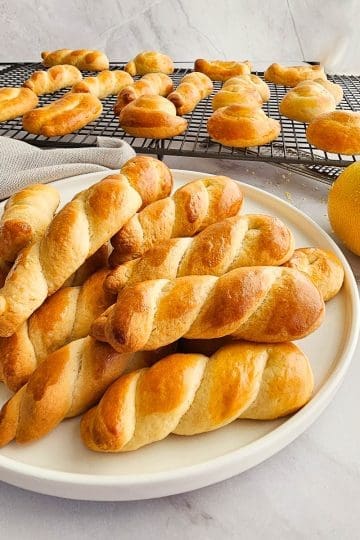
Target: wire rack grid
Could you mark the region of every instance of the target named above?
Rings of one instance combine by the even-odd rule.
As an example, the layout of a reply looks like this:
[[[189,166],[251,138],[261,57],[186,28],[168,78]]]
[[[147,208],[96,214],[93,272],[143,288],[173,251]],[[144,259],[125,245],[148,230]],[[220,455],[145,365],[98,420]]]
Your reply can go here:
[[[112,95],[103,100],[103,113],[97,120],[87,125],[76,132],[65,136],[48,138],[28,133],[22,129],[21,117],[0,124],[0,135],[12,137],[42,147],[76,147],[95,146],[98,136],[118,137],[129,142],[137,152],[153,154],[157,154],[160,158],[166,155],[217,158],[237,160],[253,160],[279,163],[289,165],[306,166],[314,172],[323,174],[332,179],[336,177],[341,168],[357,160],[356,156],[334,155],[314,148],[306,141],[306,125],[281,116],[279,112],[279,104],[288,89],[283,86],[270,83],[271,98],[263,107],[266,114],[280,121],[281,133],[278,139],[269,144],[257,147],[241,149],[226,147],[212,141],[207,134],[207,121],[212,113],[211,102],[212,97],[221,87],[221,83],[215,81],[213,94],[200,102],[191,114],[187,115],[188,129],[182,134],[171,139],[157,140],[136,138],[125,134],[113,112],[113,108],[116,98]],[[8,63],[0,67],[0,86],[19,86],[37,69],[44,69],[40,63]],[[331,75],[327,78],[341,85],[344,91],[344,97],[338,109],[360,111],[360,76]],[[39,106],[45,105],[62,96],[69,89],[64,89],[53,94],[41,96]],[[171,76],[176,87],[183,76],[192,70],[186,68],[177,68]],[[112,63],[110,69],[123,69],[123,63]],[[264,73],[255,73],[262,78]],[[84,72],[84,76],[94,74]]]

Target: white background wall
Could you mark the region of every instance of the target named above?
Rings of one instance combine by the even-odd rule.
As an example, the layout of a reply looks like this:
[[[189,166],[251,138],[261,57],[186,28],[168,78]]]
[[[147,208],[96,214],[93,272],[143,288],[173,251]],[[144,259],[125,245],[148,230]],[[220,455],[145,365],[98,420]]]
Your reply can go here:
[[[360,0],[7,0],[0,0],[0,61],[38,60],[41,50],[61,48],[99,48],[105,50],[112,60],[125,60],[144,49],[157,49],[169,53],[175,60],[190,61],[197,57],[240,59],[248,58],[256,62],[315,60],[325,61],[331,71],[360,73],[360,34],[358,30],[360,15]]]

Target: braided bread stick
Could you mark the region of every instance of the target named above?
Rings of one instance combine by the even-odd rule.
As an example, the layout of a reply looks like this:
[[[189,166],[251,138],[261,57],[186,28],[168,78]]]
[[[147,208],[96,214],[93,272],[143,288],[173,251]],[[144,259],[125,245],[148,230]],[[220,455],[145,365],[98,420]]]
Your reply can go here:
[[[74,287],[81,286],[96,272],[104,267],[108,266],[108,262],[110,249],[110,243],[108,242],[102,246],[92,255],[87,259],[84,262],[72,276],[71,276],[64,282],[63,287]]]
[[[27,88],[22,88],[2,87],[0,90],[0,122],[2,122],[13,119],[30,111],[38,105],[38,98],[34,92]]]
[[[290,259],[294,250],[294,240],[290,230],[277,218],[259,214],[235,216],[209,226],[193,238],[175,238],[163,242],[144,253],[142,257],[125,263],[117,267],[110,273],[105,282],[106,288],[115,294],[124,286],[147,280],[165,278],[170,279],[191,275],[214,275],[219,276],[233,269],[244,266],[278,266]]]
[[[102,112],[102,105],[99,99],[89,93],[73,93],[69,92],[61,98],[54,101],[49,104],[30,111],[23,116],[23,128],[30,133],[39,134],[49,137],[59,136],[71,133],[81,128],[98,118]]]
[[[0,293],[0,336],[5,337],[12,335],[23,322],[42,304],[46,297],[56,292],[73,273],[118,230],[141,208],[145,201],[153,201],[168,194],[171,187],[171,181],[161,173],[168,170],[164,164],[162,168],[142,167],[144,157],[136,167],[137,158],[133,158],[130,165],[125,165],[122,170],[130,170],[130,175],[111,175],[80,193],[57,214],[48,228],[44,237],[22,251],[19,256]],[[154,173],[149,175],[149,169]]]
[[[296,270],[283,267],[243,267],[231,271],[221,277],[192,275],[171,280],[161,279],[141,282],[125,288],[121,291],[115,304],[93,323],[90,334],[97,339],[108,342],[119,352],[131,352],[139,350],[152,350],[173,342],[182,337],[193,339],[210,339],[230,335],[235,338],[258,342],[281,342],[302,338],[316,329],[322,322],[325,310],[322,298],[318,290],[308,277]]]
[[[36,71],[31,74],[30,78],[25,81],[22,86],[30,89],[37,95],[41,95],[49,93],[53,93],[63,88],[74,85],[82,79],[82,74],[75,66],[69,65],[62,65],[58,66],[52,66],[48,71],[40,70]]]
[[[26,321],[22,325],[16,333],[7,338],[0,338],[0,378],[11,390],[15,391],[25,384],[36,367],[42,361],[51,353],[70,342],[87,336],[90,330],[91,323],[105,311],[117,298],[105,291],[103,285],[109,269],[103,269],[92,275],[82,286],[62,288],[48,298],[40,308]]]
[[[173,178],[170,170],[165,163],[153,157],[137,155],[126,162],[121,169],[121,174],[125,175],[133,186],[141,193],[143,203],[141,209],[157,200],[168,197],[172,190],[173,184]]]
[[[184,76],[176,90],[168,95],[168,99],[173,102],[179,115],[184,115],[190,113],[202,99],[210,95],[213,89],[213,84],[210,78],[205,74],[198,72],[193,72]]]
[[[126,85],[132,84],[133,80],[129,74],[121,70],[104,70],[94,77],[87,77],[75,84],[72,88],[71,92],[76,93],[90,93],[100,99],[102,99],[110,95],[118,94]]]
[[[308,276],[319,290],[325,302],[333,298],[339,291],[343,285],[344,277],[344,269],[339,259],[332,252],[318,248],[309,247],[296,249],[293,255],[284,265],[291,268],[295,268]]]
[[[173,196],[154,203],[133,217],[111,240],[114,250],[110,257],[111,266],[115,266],[123,262],[140,256],[146,251],[158,243],[173,237],[193,236],[211,224],[237,214],[241,209],[243,202],[243,195],[239,186],[236,182],[225,176],[212,176],[190,182],[176,191]]]
[[[109,61],[107,57],[103,52],[95,50],[90,50],[82,49],[78,50],[62,49],[51,51],[42,51],[41,56],[43,60],[43,64],[47,67],[49,67],[61,64],[67,64],[75,66],[80,70],[99,71],[109,69]]]
[[[180,435],[191,435],[216,430],[240,418],[270,420],[291,414],[307,403],[313,391],[313,376],[310,364],[305,355],[292,343],[274,345],[241,343],[234,343],[220,349],[209,358],[199,354],[174,354],[159,361],[154,366],[124,375],[109,387],[99,404],[85,414],[81,422],[81,436],[87,447],[94,451],[111,452],[127,452],[166,438],[171,432]]]
[[[136,369],[148,365],[169,353],[169,349],[132,355],[116,353],[109,345],[95,341],[90,336],[72,342],[51,354],[39,365],[25,385],[5,403],[0,412],[0,447],[5,445],[15,438],[19,442],[28,442],[40,438],[48,433],[66,418],[74,417],[84,412],[99,400],[109,385],[113,382],[125,371]]]
[[[127,86],[120,91],[114,109],[115,116],[119,116],[123,108],[131,102],[144,95],[157,95],[165,97],[173,90],[173,83],[169,76],[162,73],[150,73],[145,75],[139,80],[130,85]]]
[[[45,231],[52,219],[59,204],[60,197],[58,191],[53,187],[49,185],[39,184],[34,184],[27,187],[16,193],[9,198],[5,205],[3,214],[0,221],[0,286],[3,286],[6,277],[19,252],[26,246],[40,238],[44,235]]]

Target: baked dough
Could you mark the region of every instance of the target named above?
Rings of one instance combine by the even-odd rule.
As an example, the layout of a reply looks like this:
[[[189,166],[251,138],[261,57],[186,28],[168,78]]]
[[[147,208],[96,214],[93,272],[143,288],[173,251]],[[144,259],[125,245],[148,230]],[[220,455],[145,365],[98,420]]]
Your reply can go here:
[[[169,74],[173,73],[174,69],[174,65],[172,59],[168,56],[164,54],[154,51],[145,51],[140,53],[132,60],[128,62],[124,68],[124,70],[133,76],[138,75],[143,75],[149,73],[161,72],[162,73]]]
[[[267,117],[262,109],[258,108],[249,109],[238,105],[232,105],[228,107],[221,108],[214,112],[209,119],[207,126],[210,137],[215,141],[227,146],[238,147],[248,147],[266,144],[276,139],[280,132],[280,124],[277,120]]]
[[[62,49],[52,51],[45,51],[40,54],[43,60],[43,64],[47,67],[49,67],[61,64],[69,64],[75,66],[80,70],[101,71],[109,68],[109,61],[107,57],[103,52],[96,50],[92,50],[82,49],[78,50]]]
[[[326,88],[314,81],[304,81],[289,91],[283,98],[280,103],[279,109],[281,114],[293,120],[301,122],[309,122],[315,118],[320,114],[335,110],[336,104],[334,97]]]
[[[252,64],[248,61],[241,62],[233,61],[229,61],[217,60],[211,61],[203,59],[196,59],[194,66],[194,71],[198,71],[203,73],[207,75],[211,80],[218,81],[225,81],[230,78],[235,76],[247,74],[251,73]]]
[[[263,343],[283,342],[304,337],[317,329],[323,321],[325,310],[324,302],[319,291],[309,278],[303,273],[291,268],[268,266],[253,266],[234,269],[219,277],[208,275],[191,275],[170,280],[166,279],[155,279],[133,284],[121,290],[114,305],[109,308],[92,324],[91,335],[96,339],[107,342],[119,352],[128,352],[140,350],[151,350],[176,341],[182,337],[190,339],[212,339],[228,335],[234,338]]]
[[[332,82],[327,79],[323,79],[319,78],[313,81],[321,85],[332,94],[335,100],[337,106],[342,100],[343,98],[343,91],[342,87],[338,84]]]
[[[310,122],[306,134],[308,142],[318,148],[328,152],[337,153],[347,155],[356,155],[360,154],[360,112],[347,111],[343,110],[338,110],[320,115]]]
[[[211,225],[198,234],[192,237],[176,238],[161,241],[156,244],[139,258],[126,262],[110,272],[105,282],[105,289],[116,295],[123,287],[134,283],[152,279],[171,279],[188,275],[215,275],[219,276],[233,269],[246,266],[278,266],[289,260],[294,252],[294,240],[291,232],[285,224],[275,217],[260,214],[236,215]]]
[[[37,367],[48,355],[73,341],[87,336],[92,322],[98,316],[116,301],[116,297],[103,290],[103,284],[109,269],[103,268],[89,277],[82,286],[63,287],[54,294],[50,296],[12,336],[0,339],[0,379],[13,391],[19,390],[28,380]]]
[[[116,116],[119,116],[122,109],[128,104],[143,95],[159,95],[165,97],[173,90],[173,83],[168,75],[161,73],[150,73],[145,75],[139,80],[123,88],[118,95],[116,103],[114,107],[114,112]]]
[[[254,86],[261,96],[264,103],[270,99],[270,91],[269,87],[263,79],[258,76],[254,74],[244,74],[246,75],[241,75],[227,79],[223,85],[222,90],[229,86],[234,84],[238,84],[243,86],[247,88],[254,88]]]
[[[49,184],[32,184],[13,194],[6,202],[3,213],[0,220],[0,287],[2,288],[14,262],[19,254],[24,248],[43,236],[46,230],[53,218],[60,200],[60,196],[56,189]]]
[[[38,104],[38,97],[33,91],[27,88],[22,88],[4,87],[0,89],[0,122],[2,122],[13,119],[30,111]]]
[[[342,286],[344,279],[344,269],[339,259],[330,251],[312,247],[296,249],[290,260],[284,266],[295,268],[309,276],[322,295],[324,301],[329,301],[338,293]]]
[[[244,200],[243,194],[237,182],[225,176],[210,176],[189,182],[174,192],[172,196],[154,202],[135,215],[110,239],[114,249],[110,257],[110,265],[115,266],[129,260],[139,257],[153,247],[173,238],[193,236],[213,224],[236,215],[241,211]]]
[[[193,72],[184,76],[176,90],[169,94],[168,99],[174,104],[179,115],[184,115],[190,113],[200,101],[210,95],[213,90],[213,85],[211,79],[205,74],[198,72]]]
[[[187,129],[187,121],[183,118],[176,115],[176,109],[173,103],[163,97],[156,95],[145,96],[145,95],[128,104],[120,113],[119,121],[121,126],[125,132],[137,137],[160,139],[173,137],[182,133]]]
[[[97,342],[90,337],[86,337],[69,343],[44,359],[30,377],[29,382],[25,385],[4,404],[0,412],[0,448],[15,438],[17,442],[28,442],[41,438],[55,428],[65,419],[79,415],[97,403],[109,385],[113,382],[125,371],[133,371],[151,364],[174,350],[173,345],[151,353],[140,353],[133,355],[119,355],[110,347],[105,344]]]
[[[267,81],[287,86],[294,87],[299,83],[306,80],[313,80],[319,78],[326,79],[323,66],[315,65],[285,66],[277,63],[273,63],[266,69],[264,76]]]
[[[23,116],[23,128],[30,133],[39,134],[49,137],[59,136],[74,132],[99,117],[102,111],[102,104],[96,97],[89,93],[68,93],[68,94],[46,106],[33,110]]]
[[[133,83],[132,77],[124,71],[120,70],[105,70],[93,77],[87,77],[73,86],[71,91],[75,93],[90,93],[100,99],[102,99],[110,95],[118,94],[125,86]]]
[[[60,65],[58,66],[54,66],[47,70],[39,70],[34,72],[27,81],[24,82],[23,86],[32,90],[35,94],[40,95],[51,93],[53,93],[63,88],[72,86],[82,80],[82,74],[75,66],[69,65]]]
[[[247,108],[254,108],[261,107],[263,103],[261,96],[257,89],[253,86],[245,86],[237,83],[235,84],[229,84],[217,93],[212,100],[212,108],[214,111],[222,107],[237,104]]]
[[[121,168],[120,173],[110,175],[80,192],[59,211],[48,227],[44,236],[23,250],[18,257],[0,292],[0,337],[10,337],[49,296],[53,294],[102,246],[110,240],[146,202],[150,203],[167,196],[171,188],[171,175],[166,174],[167,167],[144,167],[145,156],[140,160],[134,157]],[[91,94],[72,94],[72,96],[86,96],[96,100]]]
[[[235,342],[221,348],[209,358],[201,354],[174,354],[161,360],[151,367],[122,376],[106,391],[99,404],[85,414],[81,422],[81,436],[88,449],[99,452],[122,452],[131,451],[163,439],[172,433],[189,436],[216,430],[240,418],[256,420],[271,420],[293,413],[308,402],[313,392],[314,379],[310,363],[304,354],[291,342],[273,346],[265,344],[255,345],[247,343]]]

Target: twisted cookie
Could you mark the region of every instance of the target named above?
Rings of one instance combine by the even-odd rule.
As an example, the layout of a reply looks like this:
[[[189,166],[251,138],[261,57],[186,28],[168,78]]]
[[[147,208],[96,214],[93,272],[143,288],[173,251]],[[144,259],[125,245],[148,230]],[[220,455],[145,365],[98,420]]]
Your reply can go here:
[[[173,184],[173,178],[170,169],[161,161],[153,157],[137,155],[126,162],[123,166],[120,171],[129,181],[132,186],[136,187],[137,191],[141,194],[142,200],[141,210],[152,203],[167,197],[171,192]]]
[[[319,79],[314,79],[313,83],[314,82],[323,86],[326,90],[332,94],[335,100],[336,105],[337,105],[342,101],[343,97],[343,90],[341,86],[326,79],[318,78]]]
[[[126,72],[119,70],[104,70],[94,77],[87,77],[73,85],[71,92],[76,93],[90,93],[100,99],[102,99],[110,95],[118,94],[125,86],[131,84],[133,81],[132,77]]]
[[[28,442],[40,438],[50,432],[64,419],[76,416],[84,412],[99,400],[109,385],[113,382],[126,370],[136,369],[148,365],[167,354],[169,350],[155,351],[149,354],[125,355],[116,353],[109,345],[97,342],[89,337],[72,342],[51,354],[41,363],[31,376],[28,382],[4,404],[0,412],[0,447],[5,445],[14,439],[18,442]]]
[[[75,66],[80,70],[101,71],[109,68],[109,61],[106,55],[101,51],[81,49],[80,50],[60,49],[52,52],[46,51],[42,52],[41,56],[43,60],[43,64],[47,67],[49,67],[61,64],[69,64]]]
[[[159,72],[166,74],[171,74],[174,70],[174,66],[173,62],[170,57],[164,54],[154,51],[145,51],[140,53],[132,60],[127,63],[124,69],[126,71],[132,76],[139,75],[143,75],[148,73],[152,73]]]
[[[202,99],[210,95],[213,89],[213,85],[210,78],[205,74],[198,72],[193,72],[184,76],[176,90],[168,95],[168,99],[174,104],[179,115],[184,115],[190,113]]]
[[[281,114],[291,119],[301,122],[309,122],[321,114],[335,110],[336,105],[334,96],[323,86],[313,81],[305,81],[288,91],[281,101],[279,108]]]
[[[26,113],[23,117],[23,128],[30,133],[39,134],[49,137],[64,135],[80,129],[92,121],[99,117],[102,111],[102,105],[98,98],[88,93],[68,93],[61,98],[45,106]]]
[[[304,274],[296,270],[283,267],[257,267],[237,268],[220,277],[207,275],[201,276],[192,275],[171,280],[161,279],[141,282],[125,288],[120,292],[116,304],[112,306],[98,319],[92,324],[91,335],[97,339],[108,342],[119,352],[128,352],[140,350],[151,350],[173,342],[182,337],[193,339],[210,339],[230,335],[235,338],[258,342],[281,342],[305,337],[319,326],[324,316],[324,303],[318,290]]]
[[[147,280],[164,278],[173,279],[181,276],[210,274],[219,276],[229,271],[242,266],[281,265],[292,256],[294,248],[294,241],[291,232],[279,219],[264,215],[239,215],[211,225],[197,235],[191,238],[175,238],[163,242],[144,253],[142,257],[125,263],[111,272],[105,281],[106,289],[115,294],[124,286]]]
[[[110,243],[108,242],[102,246],[81,265],[76,272],[65,281],[63,287],[70,287],[79,286],[83,285],[88,278],[92,276],[95,272],[108,266],[108,262],[110,250]]]
[[[312,80],[320,78],[322,79],[326,79],[323,66],[317,65],[313,65],[287,66],[283,66],[277,63],[273,63],[266,69],[264,76],[267,81],[291,87],[294,87],[301,82],[307,80]]]
[[[26,321],[22,325],[16,333],[7,338],[0,338],[0,380],[4,381],[11,390],[15,391],[25,384],[36,367],[51,353],[70,342],[87,336],[90,330],[91,323],[105,311],[117,298],[105,291],[103,285],[109,270],[103,269],[92,275],[82,286],[62,288],[48,298],[40,308]]]
[[[237,214],[241,209],[243,202],[243,195],[239,186],[236,182],[225,176],[212,176],[191,182],[180,188],[172,196],[152,204],[136,215],[111,239],[114,250],[110,257],[111,266],[115,266],[125,261],[138,257],[158,243],[174,237],[193,236],[211,224]]]
[[[202,72],[208,76],[211,80],[218,81],[225,81],[228,79],[239,75],[250,74],[252,65],[249,61],[240,62],[234,61],[226,61],[218,60],[210,61],[202,59],[196,59],[194,66],[194,71]]]
[[[109,387],[99,404],[85,414],[81,422],[81,436],[87,447],[94,451],[111,452],[122,452],[134,450],[151,443],[166,438],[171,432],[180,435],[191,435],[216,430],[240,418],[259,420],[270,420],[291,414],[307,403],[313,391],[313,376],[310,364],[305,355],[291,342],[273,346],[261,344],[235,343],[221,348],[209,358],[200,354],[175,354],[162,359],[152,367],[124,375]]]
[[[244,108],[260,108],[263,103],[262,97],[254,85],[250,85],[246,86],[238,83],[225,85],[218,93],[216,93],[212,100],[212,108],[215,112],[219,108],[237,104]]]
[[[309,276],[312,281],[319,290],[325,302],[330,300],[338,293],[342,286],[344,279],[344,270],[340,261],[332,252],[322,249],[309,247],[296,249],[293,255],[284,265],[291,268],[295,268]]]
[[[347,155],[356,155],[360,154],[360,112],[349,111],[345,110],[337,110],[322,114],[311,121],[306,132],[306,137],[309,143],[320,149],[329,152]]]
[[[30,111],[38,104],[38,98],[34,92],[27,88],[20,88],[4,87],[0,89],[0,122],[2,122],[13,119]]]
[[[129,171],[128,175],[121,174],[109,176],[80,193],[55,216],[42,239],[22,250],[0,293],[0,336],[7,337],[13,334],[17,329],[43,302],[46,298],[60,288],[71,275],[94,253],[104,244],[141,208],[144,203],[156,200],[168,194],[171,186],[162,174],[149,174],[149,170],[142,165],[144,158],[140,161],[140,166],[136,166],[137,158],[133,158],[130,165],[126,164],[121,170]]]
[[[150,73],[145,75],[139,80],[123,88],[118,95],[116,103],[114,107],[114,112],[116,116],[119,116],[123,108],[131,102],[144,95],[152,95],[167,96],[173,89],[173,83],[169,76],[162,73]]]
[[[125,132],[133,136],[147,138],[161,139],[174,137],[184,132],[187,128],[187,120],[176,115],[176,109],[173,103],[158,95],[144,95],[130,103],[122,109],[119,118],[120,125]]]
[[[35,94],[40,95],[57,92],[56,91],[66,87],[71,86],[79,82],[82,78],[82,74],[75,66],[69,65],[61,65],[59,66],[55,66],[46,71],[42,70],[36,71],[30,76],[30,78],[23,83],[23,87],[31,89]]]
[[[25,247],[43,236],[47,227],[51,221],[58,206],[60,198],[59,194],[56,189],[49,185],[35,184],[26,187],[9,198],[5,205],[3,214],[0,221],[0,286],[3,286],[6,276],[20,251]]]
[[[226,80],[222,87],[224,89],[232,85],[240,85],[246,88],[255,88],[260,94],[263,101],[264,102],[268,101],[270,97],[270,91],[269,87],[263,79],[256,75],[252,74],[246,74],[230,78],[230,79]]]
[[[238,104],[218,109],[209,118],[207,126],[210,137],[215,141],[227,146],[238,147],[248,147],[257,146],[269,143],[277,138],[280,132],[280,123],[274,119],[266,116],[263,110],[259,108],[247,108]]]

